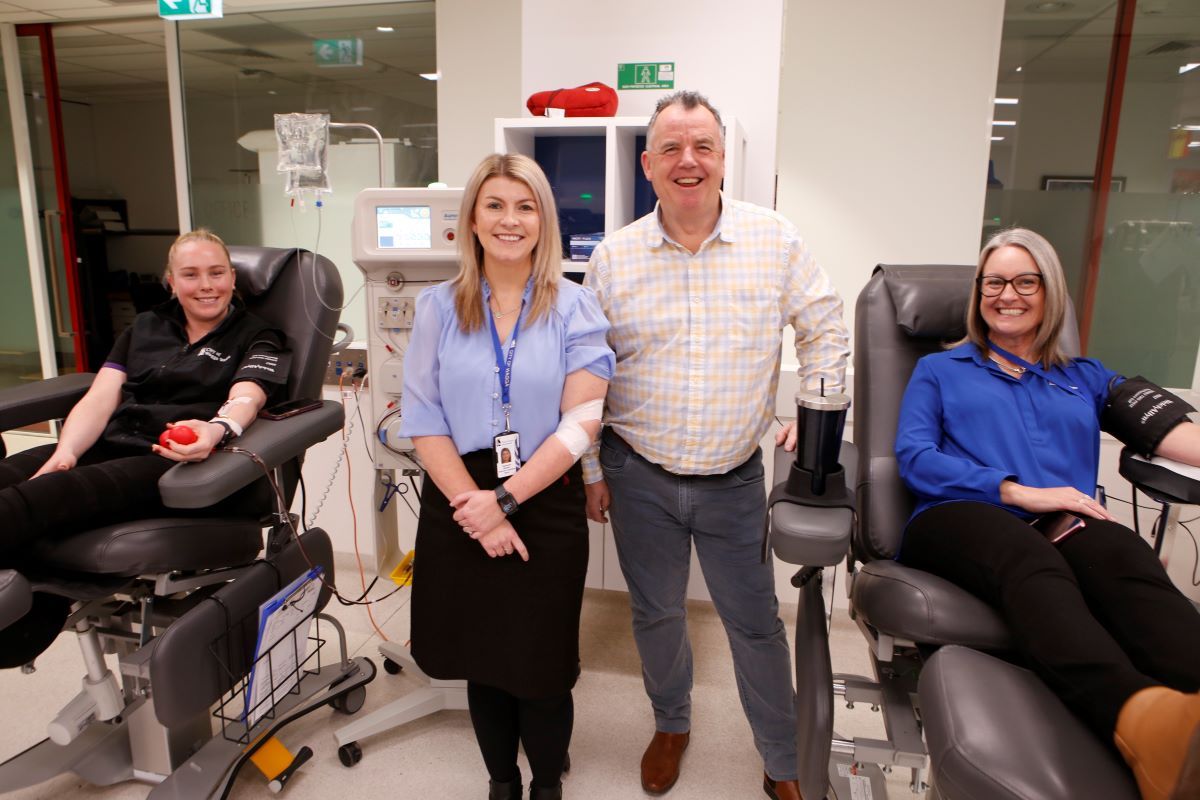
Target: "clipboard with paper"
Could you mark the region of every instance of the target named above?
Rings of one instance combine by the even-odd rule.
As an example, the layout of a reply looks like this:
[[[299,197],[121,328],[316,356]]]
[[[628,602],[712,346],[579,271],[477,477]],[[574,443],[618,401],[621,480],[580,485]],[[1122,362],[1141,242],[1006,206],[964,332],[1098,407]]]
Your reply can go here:
[[[260,606],[257,642],[253,667],[250,674],[244,716],[248,729],[272,710],[277,702],[297,687],[300,677],[300,669],[306,658],[309,642],[309,631],[322,587],[321,580],[322,567],[317,566],[288,584]]]

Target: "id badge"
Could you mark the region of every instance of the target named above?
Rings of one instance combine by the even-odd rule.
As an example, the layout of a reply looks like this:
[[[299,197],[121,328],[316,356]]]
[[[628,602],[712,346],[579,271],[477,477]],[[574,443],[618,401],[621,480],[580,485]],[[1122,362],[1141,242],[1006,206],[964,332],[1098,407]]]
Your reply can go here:
[[[495,436],[493,442],[497,475],[500,479],[514,475],[520,467],[519,452],[519,434],[514,431],[506,431]]]

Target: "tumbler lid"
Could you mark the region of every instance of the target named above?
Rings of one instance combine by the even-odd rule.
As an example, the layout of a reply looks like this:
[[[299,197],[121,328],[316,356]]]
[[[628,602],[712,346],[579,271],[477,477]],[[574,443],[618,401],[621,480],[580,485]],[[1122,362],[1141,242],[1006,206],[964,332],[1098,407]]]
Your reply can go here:
[[[822,396],[819,392],[808,390],[800,390],[795,393],[795,401],[798,407],[822,411],[844,411],[850,406],[851,399],[848,395],[841,393],[828,393]]]

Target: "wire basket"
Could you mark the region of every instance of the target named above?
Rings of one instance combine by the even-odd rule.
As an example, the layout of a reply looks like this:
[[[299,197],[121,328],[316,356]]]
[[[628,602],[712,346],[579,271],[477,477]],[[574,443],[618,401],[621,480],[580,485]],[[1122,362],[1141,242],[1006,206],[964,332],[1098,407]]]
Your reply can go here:
[[[257,654],[259,633],[259,616],[257,612],[248,615],[232,625],[209,645],[209,652],[216,661],[224,690],[212,713],[220,722],[222,735],[225,739],[248,746],[255,728],[275,719],[277,706],[290,695],[299,695],[304,679],[321,671],[322,651],[327,639],[321,635],[321,616],[315,610],[297,621],[272,646]],[[253,688],[256,682],[260,684],[257,694]]]

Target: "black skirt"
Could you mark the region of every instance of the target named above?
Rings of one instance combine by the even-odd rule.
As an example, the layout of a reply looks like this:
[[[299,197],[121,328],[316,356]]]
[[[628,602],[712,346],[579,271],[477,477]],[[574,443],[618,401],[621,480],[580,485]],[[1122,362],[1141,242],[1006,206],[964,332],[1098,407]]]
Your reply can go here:
[[[564,694],[573,687],[579,674],[578,631],[589,546],[581,468],[577,462],[565,475],[524,503],[509,520],[529,551],[528,563],[517,554],[493,558],[455,522],[449,502],[431,479],[424,480],[414,562],[411,635],[413,656],[424,673],[439,680],[464,679],[501,689],[521,698],[541,698]],[[498,486],[492,450],[463,455],[468,472],[482,490]]]

